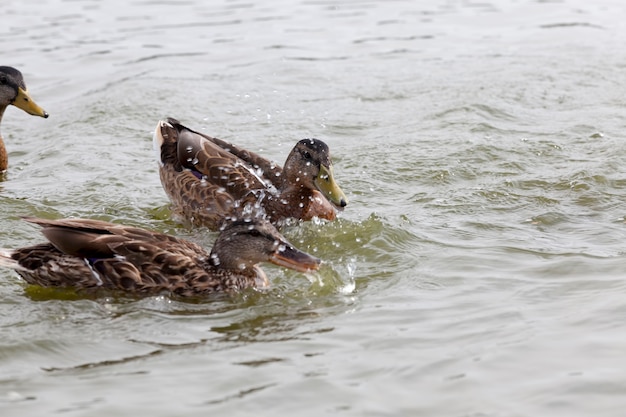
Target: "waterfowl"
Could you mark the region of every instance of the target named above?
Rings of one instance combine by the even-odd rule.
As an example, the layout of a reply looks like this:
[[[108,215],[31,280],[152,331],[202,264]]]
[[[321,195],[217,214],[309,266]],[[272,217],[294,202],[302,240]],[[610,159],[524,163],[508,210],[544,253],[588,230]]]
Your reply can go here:
[[[265,273],[257,264],[267,262],[302,272],[319,269],[320,260],[293,247],[268,221],[260,219],[235,221],[225,227],[220,233],[210,253],[195,243],[153,231],[95,220],[79,219],[50,220],[30,217],[25,217],[26,221],[39,225],[43,234],[49,242],[14,250],[0,249],[0,266],[12,268],[29,283],[45,287],[62,287],[86,290],[106,289],[138,294],[170,293],[185,296],[191,296],[219,292],[234,292],[250,287],[267,287],[269,282]]]
[[[283,168],[257,154],[222,140],[202,134],[184,126],[174,118],[159,121],[154,134],[154,147],[157,153],[161,183],[172,204],[173,212],[194,225],[201,225],[217,231],[224,221],[248,215],[264,217],[279,227],[288,219],[309,220],[315,217],[331,220],[336,219],[336,210],[342,210],[347,204],[347,198],[335,181],[328,145],[317,139],[303,139],[298,142],[288,156]]]
[[[13,105],[21,109],[29,114],[47,118],[48,114],[32,100],[28,92],[21,72],[12,67],[6,66],[0,66],[0,123],[6,109],[9,105]],[[8,154],[3,140],[0,133],[0,173],[6,171],[8,164]]]

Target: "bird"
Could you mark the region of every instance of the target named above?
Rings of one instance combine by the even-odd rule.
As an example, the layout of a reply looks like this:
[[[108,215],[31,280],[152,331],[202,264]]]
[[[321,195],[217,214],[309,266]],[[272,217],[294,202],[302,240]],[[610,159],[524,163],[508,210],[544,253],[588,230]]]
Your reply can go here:
[[[41,108],[30,96],[27,89],[22,75],[20,71],[10,66],[0,66],[0,123],[6,109],[9,105],[13,105],[32,115],[48,118],[48,113]],[[6,172],[8,166],[8,156],[5,144],[0,133],[0,173]]]
[[[183,125],[173,117],[159,121],[155,130],[153,143],[159,165],[159,172],[162,185],[172,204],[172,211],[174,215],[195,226],[204,226],[212,230],[218,230],[224,222],[247,216],[257,216],[266,218],[279,229],[292,219],[309,220],[315,217],[334,221],[338,210],[342,210],[348,203],[348,199],[335,181],[328,145],[318,139],[303,139],[296,143],[282,168],[264,157],[223,140],[199,133]]]
[[[184,297],[205,295],[213,293],[235,293],[248,288],[264,289],[269,287],[268,277],[258,264],[268,262],[300,272],[319,270],[321,260],[295,248],[265,219],[240,219],[227,224],[219,234],[210,253],[195,243],[169,235],[136,227],[89,219],[46,219],[24,216],[25,221],[39,225],[47,242],[17,249],[0,249],[0,266],[13,269],[29,284],[44,287],[67,288],[89,292],[101,289],[119,291],[125,294],[145,295],[166,293]]]

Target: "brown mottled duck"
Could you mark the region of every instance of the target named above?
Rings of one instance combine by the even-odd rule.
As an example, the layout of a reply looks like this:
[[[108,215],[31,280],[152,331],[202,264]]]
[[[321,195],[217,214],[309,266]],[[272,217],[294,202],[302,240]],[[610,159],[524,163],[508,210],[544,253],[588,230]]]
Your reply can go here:
[[[154,136],[154,146],[158,156],[161,182],[172,204],[174,213],[194,225],[202,225],[216,231],[226,221],[247,216],[264,217],[279,228],[287,219],[310,220],[315,217],[333,221],[336,217],[336,211],[344,208],[347,204],[347,198],[335,181],[328,145],[317,139],[303,139],[298,142],[288,156],[283,168],[255,153],[219,139],[208,136],[189,129],[174,119],[169,118],[158,123]]]
[[[27,283],[47,287],[71,288],[85,290],[109,289],[138,294],[170,293],[183,296],[193,296],[219,292],[234,292],[250,287],[261,288],[269,286],[268,278],[258,264],[262,262],[269,262],[301,272],[317,270],[321,260],[295,248],[267,221],[260,219],[235,221],[225,226],[218,236],[210,253],[195,243],[153,231],[95,220],[79,219],[50,220],[28,217],[26,221],[39,225],[49,242],[18,249],[0,249],[0,266],[14,269]]]

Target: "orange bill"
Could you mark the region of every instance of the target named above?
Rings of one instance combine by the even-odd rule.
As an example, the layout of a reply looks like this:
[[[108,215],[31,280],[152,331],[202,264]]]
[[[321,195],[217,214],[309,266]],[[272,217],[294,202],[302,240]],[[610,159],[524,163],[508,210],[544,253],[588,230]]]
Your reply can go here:
[[[288,244],[281,244],[270,258],[270,262],[280,266],[292,269],[301,272],[306,272],[314,270],[318,270],[321,262],[321,260],[305,252],[299,250]]]

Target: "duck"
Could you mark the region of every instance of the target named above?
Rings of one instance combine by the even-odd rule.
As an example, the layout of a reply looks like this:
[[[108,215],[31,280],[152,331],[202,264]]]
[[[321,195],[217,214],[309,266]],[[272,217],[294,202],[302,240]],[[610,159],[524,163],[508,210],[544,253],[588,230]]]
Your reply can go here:
[[[41,108],[30,96],[26,87],[23,76],[19,70],[9,66],[0,66],[0,124],[6,108],[10,105],[13,105],[32,115],[48,118],[48,113]],[[6,147],[0,133],[0,174],[5,172],[8,167],[8,155]]]
[[[17,249],[0,249],[0,266],[13,269],[29,284],[44,287],[68,288],[87,292],[102,289],[137,295],[158,294],[164,293],[182,296],[199,296],[214,293],[234,293],[249,288],[263,289],[269,287],[268,277],[258,264],[268,262],[300,272],[316,271],[322,260],[293,247],[269,221],[261,219],[240,219],[227,224],[219,234],[210,252],[195,243],[169,235],[136,227],[89,219],[46,219],[24,216],[25,221],[38,225],[48,242]]]
[[[255,153],[220,139],[203,134],[186,127],[174,118],[166,118],[158,122],[153,139],[154,148],[157,154],[161,183],[172,204],[172,212],[174,216],[194,226],[204,226],[212,230],[218,230],[225,221],[251,216],[266,218],[279,229],[294,219],[306,221],[315,218],[334,220],[338,214],[348,203],[348,199],[335,181],[329,147],[320,139],[304,139],[297,142],[287,157],[283,167]]]

